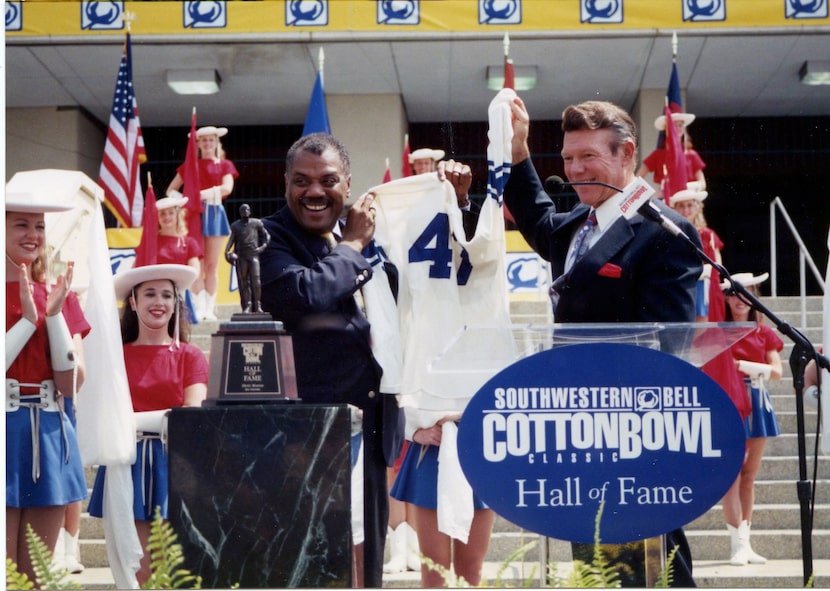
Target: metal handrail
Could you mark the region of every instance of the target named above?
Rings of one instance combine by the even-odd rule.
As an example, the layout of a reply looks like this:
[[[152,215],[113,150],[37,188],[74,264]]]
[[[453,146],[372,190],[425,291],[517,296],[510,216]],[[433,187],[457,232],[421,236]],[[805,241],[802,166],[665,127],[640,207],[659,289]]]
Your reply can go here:
[[[799,290],[801,309],[802,328],[807,326],[806,299],[806,271],[805,264],[808,264],[822,291],[825,291],[824,279],[817,267],[793,223],[780,197],[775,197],[770,205],[770,257],[771,293],[772,297],[777,296],[777,247],[776,208],[778,209],[798,246],[799,252]]]

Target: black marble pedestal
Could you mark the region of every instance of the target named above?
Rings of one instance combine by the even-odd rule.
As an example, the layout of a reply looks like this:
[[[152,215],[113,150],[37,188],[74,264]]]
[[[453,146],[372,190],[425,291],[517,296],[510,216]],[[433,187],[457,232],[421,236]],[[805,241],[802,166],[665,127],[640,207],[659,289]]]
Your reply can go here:
[[[186,569],[203,577],[202,588],[227,588],[237,584],[242,588],[351,587],[350,478],[350,416],[346,405],[271,404],[261,405],[172,409],[169,418],[169,519],[183,547]]]

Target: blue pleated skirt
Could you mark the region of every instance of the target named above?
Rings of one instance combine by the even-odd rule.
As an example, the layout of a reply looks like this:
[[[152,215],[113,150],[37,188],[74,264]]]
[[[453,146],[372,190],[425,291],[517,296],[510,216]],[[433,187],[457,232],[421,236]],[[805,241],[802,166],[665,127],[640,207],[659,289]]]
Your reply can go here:
[[[780,430],[772,403],[770,395],[766,388],[761,389],[752,387],[749,380],[745,380],[750,395],[752,410],[750,416],[745,419],[745,426],[748,438],[774,437],[780,435]]]
[[[161,517],[167,519],[169,486],[168,479],[168,458],[160,439],[154,438],[137,442],[137,461],[132,465],[133,495],[133,502],[134,518],[138,520],[152,521],[154,517],[155,507],[160,507]],[[88,511],[91,516],[98,517],[103,517],[103,492],[105,473],[105,467],[100,467],[97,473],[89,504]]]
[[[400,469],[395,479],[390,495],[395,499],[421,507],[431,509],[437,509],[438,446],[423,446],[410,441]],[[473,492],[474,509],[485,509],[489,507]],[[422,450],[425,450],[423,457],[419,462]]]
[[[6,412],[6,506],[19,508],[63,505],[87,499],[87,490],[75,427],[66,414],[61,412],[39,412],[40,427],[39,432],[40,474],[36,482],[32,477],[34,457],[30,413],[37,412],[26,407],[13,412]]]
[[[228,236],[230,233],[230,227],[228,218],[225,210],[222,205],[205,205],[205,210],[202,215],[202,232],[204,237],[215,236]]]

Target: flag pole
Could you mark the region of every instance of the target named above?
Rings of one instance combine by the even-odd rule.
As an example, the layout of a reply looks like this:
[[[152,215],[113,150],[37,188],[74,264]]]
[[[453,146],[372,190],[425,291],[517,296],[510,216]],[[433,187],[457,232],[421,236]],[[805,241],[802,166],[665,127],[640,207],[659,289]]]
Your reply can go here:
[[[506,58],[508,58],[509,54],[509,47],[510,43],[509,38],[509,33],[505,32],[503,40],[504,52],[505,59]]]
[[[678,52],[678,41],[677,32],[673,30],[672,39],[672,57],[673,61],[676,61]]]
[[[324,54],[324,50],[321,45],[318,52],[318,71],[320,75],[321,83],[325,82],[324,81],[323,77],[324,75],[324,60],[325,62]]]

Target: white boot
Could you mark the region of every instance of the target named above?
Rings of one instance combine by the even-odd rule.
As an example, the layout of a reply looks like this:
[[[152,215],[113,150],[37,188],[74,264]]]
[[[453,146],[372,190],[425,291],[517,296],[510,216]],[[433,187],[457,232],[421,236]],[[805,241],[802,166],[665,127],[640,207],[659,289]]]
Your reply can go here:
[[[402,522],[397,528],[393,529],[389,526],[387,534],[387,543],[390,549],[390,560],[383,565],[383,573],[397,573],[404,572],[407,566],[406,545],[406,522]]]
[[[216,294],[210,294],[205,291],[204,290],[206,302],[204,312],[204,319],[211,321],[217,320],[215,313],[215,308]]]
[[[79,532],[72,536],[65,530],[63,530],[64,538],[64,562],[66,570],[70,573],[79,574],[84,571],[84,566],[80,561],[79,536]]]
[[[406,562],[408,570],[417,571],[421,571],[421,566],[420,553],[417,533],[408,523],[404,522],[400,526],[405,527],[406,535]]]
[[[746,550],[748,562],[751,564],[766,564],[767,560],[766,558],[758,554],[751,548],[750,539],[751,524],[745,520],[740,523],[738,530],[739,536],[743,539]]]
[[[67,566],[65,562],[65,545],[66,547],[65,539],[69,536],[63,527],[61,527],[54,547],[52,551],[53,560],[52,561],[52,566],[55,571],[59,571],[67,569]]]
[[[194,312],[196,317],[198,321],[205,320],[206,295],[207,291],[203,290],[197,293],[193,293],[193,298]]]
[[[731,545],[730,560],[730,564],[734,566],[742,566],[747,565],[749,558],[747,547],[745,542],[741,535],[741,530],[731,525],[727,524],[727,528],[729,532]]]

